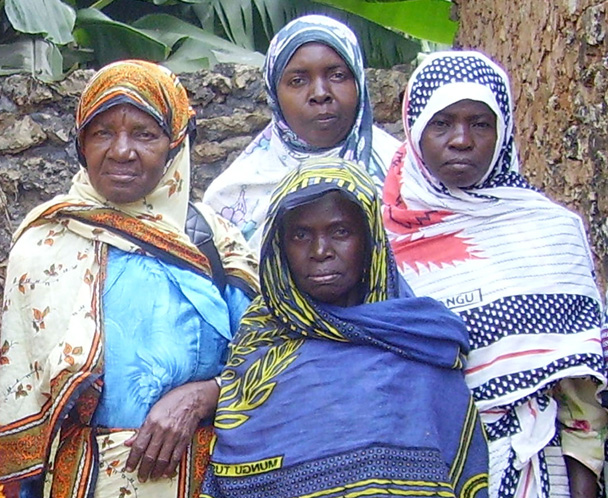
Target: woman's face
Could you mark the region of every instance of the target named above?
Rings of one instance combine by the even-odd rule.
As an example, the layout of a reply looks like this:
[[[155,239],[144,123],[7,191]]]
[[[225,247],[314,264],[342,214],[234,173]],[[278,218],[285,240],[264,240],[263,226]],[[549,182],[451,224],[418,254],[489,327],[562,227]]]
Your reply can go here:
[[[168,156],[170,140],[152,116],[129,104],[121,104],[112,107],[96,116],[84,129],[81,142],[89,176],[92,185],[98,193],[113,203],[122,204],[134,202],[148,195],[157,185],[162,177]]]
[[[283,219],[282,230],[282,247],[286,254],[292,276],[299,290],[308,294],[317,301],[340,306],[352,306],[361,302],[360,289],[366,257],[366,231],[362,213],[358,207],[337,192],[331,192],[312,202],[298,207],[288,212]]]
[[[447,107],[434,115],[424,129],[420,142],[422,158],[429,172],[446,186],[464,188],[472,186],[482,179],[490,167],[494,153],[497,137],[496,115],[485,103],[471,100],[462,100]]]
[[[351,71],[345,62],[332,48],[320,43],[308,43],[301,46],[293,55],[286,66],[277,86],[278,103],[289,127],[301,138],[309,144],[321,148],[330,148],[335,146],[347,136],[355,121],[358,104],[358,95],[357,84]]]

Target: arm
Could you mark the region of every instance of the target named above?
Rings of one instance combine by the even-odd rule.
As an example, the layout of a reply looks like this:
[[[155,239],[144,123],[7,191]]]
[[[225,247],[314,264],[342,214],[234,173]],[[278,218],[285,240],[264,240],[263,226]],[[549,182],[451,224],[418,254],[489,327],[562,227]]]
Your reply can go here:
[[[565,456],[565,461],[567,469],[570,488],[571,498],[588,498],[597,496],[598,492],[597,478],[593,471],[572,457]]]
[[[597,480],[602,470],[604,458],[604,447],[608,425],[608,413],[598,402],[595,395],[597,388],[594,382],[588,378],[569,378],[561,380],[555,390],[558,403],[558,419],[560,423],[563,454],[566,461],[572,497],[580,497],[595,496],[597,492]]]
[[[213,416],[216,408],[219,394],[219,387],[215,379],[204,381],[191,382],[178,387],[168,392],[153,405],[144,423],[135,436],[126,441],[125,445],[130,446],[131,450],[126,463],[126,470],[131,473],[139,466],[138,477],[141,482],[145,482],[148,478],[155,479],[172,476],[183,455],[191,441],[201,420]]]

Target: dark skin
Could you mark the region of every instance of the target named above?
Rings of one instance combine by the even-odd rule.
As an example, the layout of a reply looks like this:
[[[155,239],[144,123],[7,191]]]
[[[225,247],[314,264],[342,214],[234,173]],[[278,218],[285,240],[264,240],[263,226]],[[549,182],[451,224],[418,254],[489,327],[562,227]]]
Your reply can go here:
[[[219,387],[213,379],[208,381],[191,382],[178,387],[170,391],[154,404],[142,426],[135,435],[125,442],[125,446],[130,446],[131,450],[126,463],[126,471],[131,472],[138,468],[138,479],[142,482],[163,477],[170,477],[174,475],[181,458],[189,445],[201,420],[210,417],[214,414],[219,396]]]
[[[110,201],[119,204],[131,203],[140,199],[152,192],[161,179],[168,157],[170,139],[151,116],[130,104],[122,104],[110,108],[97,116],[86,127],[81,137],[82,147],[91,183],[98,192]],[[215,411],[219,394],[219,388],[215,380],[191,382],[169,391],[154,404],[144,422],[135,435],[124,443],[131,448],[126,464],[126,471],[138,470],[138,479],[143,482],[173,475],[201,420],[211,417]]]
[[[484,103],[471,100],[463,100],[453,104],[438,112],[433,116],[423,131],[420,143],[421,151],[425,165],[431,174],[446,186],[462,188],[470,187],[482,179],[490,167],[497,138],[496,117],[492,110]],[[568,473],[572,498],[583,498],[596,497],[597,485],[595,474],[580,462],[566,455],[565,460]]]
[[[282,220],[282,245],[287,257],[292,276],[299,290],[304,292],[316,300],[324,303],[346,307],[362,303],[361,285],[366,257],[366,231],[362,213],[356,205],[337,192],[331,192],[312,202],[298,207],[288,212]]]
[[[137,201],[152,192],[162,177],[168,156],[170,139],[152,116],[129,104],[121,104],[112,107],[96,116],[86,127],[81,136],[82,151],[85,157],[90,181],[95,190],[111,202],[118,204],[125,204]]]
[[[343,59],[331,48],[323,44],[311,42],[303,45],[294,53],[283,72],[277,86],[278,101],[284,117],[291,129],[301,138],[311,145],[322,148],[333,148],[346,137],[354,124],[358,108],[358,91],[356,82],[350,69]]]
[[[420,146],[424,163],[429,172],[446,186],[462,188],[470,187],[480,181],[490,168],[497,137],[495,114],[485,103],[471,100],[461,100],[436,113],[425,127],[420,140]]]
[[[598,490],[596,475],[588,468],[585,465],[571,457],[564,456],[568,473],[570,488],[571,498],[593,498],[597,496]]]

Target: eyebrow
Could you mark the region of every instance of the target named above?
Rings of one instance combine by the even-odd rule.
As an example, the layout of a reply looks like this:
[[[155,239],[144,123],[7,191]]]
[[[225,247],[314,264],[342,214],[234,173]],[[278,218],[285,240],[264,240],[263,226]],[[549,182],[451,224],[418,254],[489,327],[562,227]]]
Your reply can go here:
[[[344,62],[340,63],[333,64],[324,68],[324,70],[328,71],[336,69],[345,69],[352,73],[348,65]],[[284,70],[283,75],[288,74],[306,73],[310,70],[302,68],[296,67],[294,68]]]
[[[492,111],[484,111],[477,113],[467,117],[470,119],[476,119],[484,117],[496,117],[495,113]],[[456,113],[443,110],[436,112],[434,116],[434,117],[439,116],[443,116],[447,117],[452,118],[456,115]]]

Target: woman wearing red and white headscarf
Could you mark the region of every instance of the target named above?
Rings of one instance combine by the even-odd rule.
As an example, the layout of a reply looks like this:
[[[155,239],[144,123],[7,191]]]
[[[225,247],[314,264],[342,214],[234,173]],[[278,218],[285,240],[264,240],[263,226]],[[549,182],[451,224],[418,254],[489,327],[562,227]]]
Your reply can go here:
[[[602,465],[608,417],[595,396],[606,384],[599,331],[601,304],[593,276],[593,264],[580,217],[547,199],[520,175],[513,133],[513,110],[508,78],[502,69],[481,53],[452,51],[430,54],[411,77],[404,103],[405,142],[394,159],[384,187],[384,219],[401,273],[417,294],[438,298],[466,321],[472,344],[465,373],[490,440],[490,496],[503,498],[577,496],[593,496]]]

